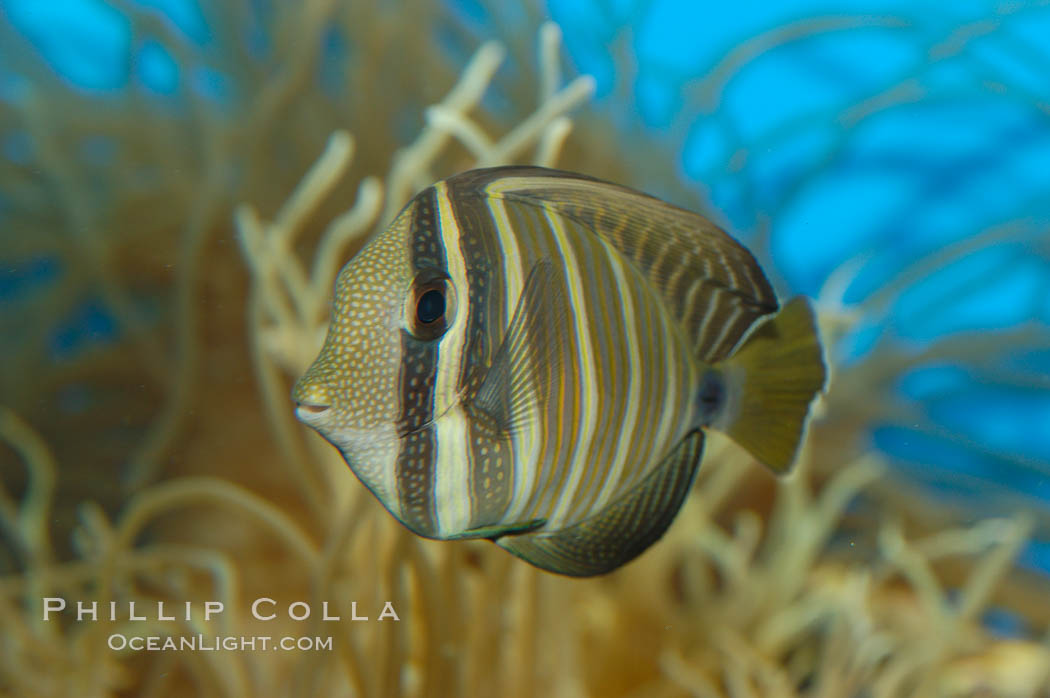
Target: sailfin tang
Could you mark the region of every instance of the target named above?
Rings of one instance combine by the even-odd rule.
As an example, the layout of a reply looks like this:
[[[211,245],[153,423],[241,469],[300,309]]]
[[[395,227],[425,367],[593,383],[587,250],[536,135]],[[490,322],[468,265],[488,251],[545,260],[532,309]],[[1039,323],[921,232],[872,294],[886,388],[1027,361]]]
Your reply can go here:
[[[534,266],[527,279],[510,325],[476,393],[470,401],[470,408],[484,414],[496,430],[504,433],[514,431],[526,423],[535,408],[546,403],[553,382],[557,380],[567,346],[567,322],[570,312],[563,281],[550,258],[545,258]]]
[[[498,538],[495,543],[535,566],[557,573],[573,576],[591,576],[609,572],[635,558],[662,536],[680,508],[690,488],[701,458],[703,442],[702,431],[696,430],[685,437],[671,453],[642,481],[631,490],[593,516],[565,529]]]
[[[812,308],[805,298],[797,297],[785,305],[777,314],[766,320],[747,337],[741,347],[723,365],[729,380],[738,385],[724,415],[713,423],[777,474],[786,472],[793,462],[801,437],[811,402],[823,387],[826,375]]]

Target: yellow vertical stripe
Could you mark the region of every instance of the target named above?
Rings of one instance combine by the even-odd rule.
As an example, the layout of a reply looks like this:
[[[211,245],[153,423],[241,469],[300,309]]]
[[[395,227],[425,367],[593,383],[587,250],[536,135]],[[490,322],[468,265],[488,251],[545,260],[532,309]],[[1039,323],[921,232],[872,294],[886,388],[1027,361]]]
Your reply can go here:
[[[527,423],[532,425],[515,436],[513,444],[513,490],[505,519],[508,523],[521,521],[526,506],[534,491],[539,468],[540,434],[536,431],[542,428],[542,418],[534,406]],[[512,320],[524,287],[526,275],[517,239],[502,199],[491,197],[488,201],[499,236],[499,244],[503,253],[505,320],[509,324]]]
[[[631,341],[640,332],[637,322],[632,284],[628,282],[623,264],[617,253],[607,255],[616,281],[616,289],[620,296],[622,317],[621,340],[626,340],[627,350],[627,365],[617,368],[630,376],[626,394],[617,397],[617,403],[626,409],[622,423],[618,430],[617,441],[604,483],[598,494],[592,508],[598,510],[607,504],[617,492],[629,457],[642,404],[641,395],[643,372],[638,341]]]
[[[590,449],[597,420],[597,378],[593,359],[594,355],[590,334],[588,307],[588,301],[573,244],[559,216],[545,209],[544,214],[563,258],[568,285],[569,302],[574,311],[575,319],[574,324],[578,362],[582,375],[576,383],[579,387],[578,391],[579,411],[572,425],[576,428],[576,437],[570,458],[571,468],[554,504],[548,523],[552,527],[558,526],[573,507],[581,479],[589,464],[585,457]]]
[[[656,454],[660,459],[678,445],[678,441],[685,435],[685,426],[691,415],[688,394],[696,379],[690,362],[683,362],[679,359],[682,343],[680,334],[670,320],[665,309],[657,305],[658,314],[662,316],[659,323],[661,330],[658,347],[662,350],[661,363],[664,368],[664,389],[656,394],[654,404],[660,406],[660,418],[654,440],[657,450]]]

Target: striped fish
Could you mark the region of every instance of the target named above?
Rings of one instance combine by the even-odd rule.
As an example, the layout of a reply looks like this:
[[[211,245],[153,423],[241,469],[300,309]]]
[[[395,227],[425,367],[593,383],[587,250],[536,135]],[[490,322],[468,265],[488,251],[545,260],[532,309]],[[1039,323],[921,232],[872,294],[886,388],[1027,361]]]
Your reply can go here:
[[[679,509],[699,467],[705,428],[722,430],[775,472],[785,472],[793,461],[811,402],[823,385],[825,373],[810,304],[798,297],[779,310],[774,291],[750,253],[705,218],[632,190],[578,174],[532,167],[502,167],[469,171],[437,183],[416,196],[385,231],[374,237],[338,276],[330,332],[319,356],[293,389],[297,415],[339,449],[352,470],[393,516],[418,535],[439,539],[487,538],[536,566],[562,574],[585,576],[608,572],[634,558],[661,536]]]

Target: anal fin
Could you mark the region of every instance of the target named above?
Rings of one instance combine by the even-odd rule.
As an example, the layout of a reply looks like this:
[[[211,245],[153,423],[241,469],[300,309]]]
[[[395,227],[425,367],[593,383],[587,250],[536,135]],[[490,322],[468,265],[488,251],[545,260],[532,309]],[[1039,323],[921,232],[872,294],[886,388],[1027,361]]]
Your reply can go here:
[[[591,576],[609,572],[635,558],[662,536],[677,513],[690,489],[702,455],[703,433],[697,430],[687,435],[644,480],[591,517],[569,527],[552,532],[544,531],[498,538],[496,543],[515,555],[536,566],[552,572],[573,576]]]

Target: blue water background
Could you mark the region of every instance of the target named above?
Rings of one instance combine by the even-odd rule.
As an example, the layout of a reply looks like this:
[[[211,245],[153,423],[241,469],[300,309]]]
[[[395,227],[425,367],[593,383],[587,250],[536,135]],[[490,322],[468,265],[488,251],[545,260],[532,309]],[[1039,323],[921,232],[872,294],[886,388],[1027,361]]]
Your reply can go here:
[[[1008,230],[1004,238],[927,272],[891,301],[885,316],[858,329],[836,352],[845,363],[862,359],[878,341],[892,338],[918,350],[946,334],[1050,324],[1050,7],[971,0],[951,3],[866,0],[828,4],[799,0],[737,2],[550,0],[550,13],[563,27],[567,48],[577,68],[598,78],[598,105],[627,127],[642,126],[680,155],[666,166],[702,193],[719,222],[747,243],[768,225],[779,290],[820,296],[831,280],[848,279],[839,297],[846,306],[869,299],[910,265],[993,229]],[[900,425],[873,428],[872,442],[916,478],[971,493],[998,486],[1050,502],[1050,351],[1017,352],[1007,346],[979,373],[944,363],[904,376],[895,388],[900,396],[921,404],[931,423],[960,440]],[[75,90],[100,96],[135,88],[169,101],[187,86],[222,103],[236,90],[221,74],[204,68],[186,76],[165,47],[156,40],[132,41],[125,16],[100,0],[0,0],[0,10]],[[100,302],[86,298],[83,308],[54,331],[55,358],[119,335],[119,328]],[[194,0],[134,0],[155,10],[176,28],[188,45],[208,52],[215,39]],[[0,260],[0,303],[9,302],[62,274],[53,260]],[[0,63],[0,101],[20,99],[29,87],[14,70]],[[452,7],[480,30],[496,20],[473,0],[455,0]],[[0,157],[25,161],[31,146],[17,133],[0,140]],[[625,45],[635,54],[632,78],[626,83],[614,56]],[[1026,553],[1026,562],[1050,570],[1050,549],[1036,543]],[[265,51],[266,36],[258,35],[254,44]],[[339,51],[338,36],[325,50]]]

